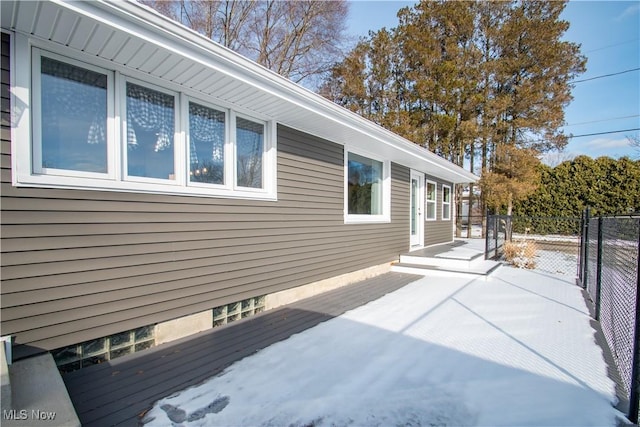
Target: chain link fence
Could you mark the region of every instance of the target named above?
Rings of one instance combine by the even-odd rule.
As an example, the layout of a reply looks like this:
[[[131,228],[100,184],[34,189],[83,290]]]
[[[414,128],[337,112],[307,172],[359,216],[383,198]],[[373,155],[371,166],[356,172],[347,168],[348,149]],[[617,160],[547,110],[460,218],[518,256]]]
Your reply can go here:
[[[633,423],[638,423],[640,404],[640,332],[638,328],[640,321],[640,309],[639,302],[640,279],[638,273],[640,266],[640,216],[609,217],[590,218],[587,212],[583,218],[583,242],[581,250],[582,255],[579,272],[579,279],[594,304],[595,317],[599,322],[621,379],[621,387],[629,403],[628,417]]]
[[[501,259],[516,266],[537,270],[548,274],[576,276],[580,249],[581,217],[534,217],[495,215],[487,215],[487,233],[486,258]]]
[[[635,424],[640,417],[640,294],[640,215],[591,218],[586,210],[582,217],[511,217],[503,215],[487,215],[486,248],[485,255],[486,259],[500,259],[519,267],[532,269],[546,274],[573,277],[585,288],[594,305],[595,319],[599,321],[608,346],[620,377],[620,387],[628,404],[627,416]]]
[[[485,259],[498,259],[502,257],[504,253],[504,247],[505,243],[508,239],[508,230],[510,229],[511,217],[506,215],[487,215],[486,230]]]

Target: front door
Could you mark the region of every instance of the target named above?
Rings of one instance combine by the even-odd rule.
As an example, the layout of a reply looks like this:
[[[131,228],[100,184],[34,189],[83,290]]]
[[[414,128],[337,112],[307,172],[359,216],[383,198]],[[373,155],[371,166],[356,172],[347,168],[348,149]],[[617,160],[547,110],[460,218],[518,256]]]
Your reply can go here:
[[[411,170],[410,191],[410,244],[412,248],[417,247],[422,247],[424,244],[424,219],[423,215],[424,197],[424,189],[425,177],[423,173]]]

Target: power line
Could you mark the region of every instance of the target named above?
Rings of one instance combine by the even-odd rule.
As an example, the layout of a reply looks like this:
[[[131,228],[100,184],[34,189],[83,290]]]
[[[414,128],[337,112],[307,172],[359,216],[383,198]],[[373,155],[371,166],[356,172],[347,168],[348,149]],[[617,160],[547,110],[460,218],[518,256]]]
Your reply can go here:
[[[640,40],[639,38],[635,38],[637,39],[632,39],[614,44],[608,45],[598,48],[593,49],[585,52],[583,53],[589,53],[598,51],[626,44]]]
[[[597,123],[609,121],[619,120],[624,119],[640,117],[640,113],[635,115],[626,116],[610,118],[584,122],[569,124],[563,126],[565,127],[583,125]]]
[[[602,78],[614,76],[631,72],[640,70],[640,67],[632,69],[631,69],[615,73],[597,76],[585,79],[579,80],[575,80],[568,83],[580,83],[589,81]]]
[[[618,133],[622,133],[627,132],[636,131],[640,130],[640,128],[634,128],[632,129],[619,130],[611,131],[594,133],[578,135],[572,135],[568,137],[571,138],[575,138],[593,136],[609,134]]]

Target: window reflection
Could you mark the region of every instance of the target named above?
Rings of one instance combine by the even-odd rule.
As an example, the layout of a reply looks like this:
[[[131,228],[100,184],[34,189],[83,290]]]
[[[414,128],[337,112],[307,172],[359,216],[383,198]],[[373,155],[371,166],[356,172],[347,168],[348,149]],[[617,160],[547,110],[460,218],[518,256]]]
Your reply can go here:
[[[348,153],[348,214],[382,215],[382,183],[383,163],[375,160],[352,153]]]
[[[107,75],[58,61],[42,56],[41,61],[41,138],[42,164],[36,167],[103,173],[107,173]]]
[[[264,125],[260,123],[256,123],[239,117],[236,120],[237,170],[237,185],[241,187],[262,188],[262,163],[264,148]]]
[[[174,170],[174,145],[175,101],[174,96],[157,91],[131,83],[127,83],[127,168],[129,176],[134,176],[164,179],[175,179]]]
[[[225,129],[225,113],[190,102],[189,107],[190,169],[189,176],[190,182],[199,182],[215,184],[224,184],[224,151]]]

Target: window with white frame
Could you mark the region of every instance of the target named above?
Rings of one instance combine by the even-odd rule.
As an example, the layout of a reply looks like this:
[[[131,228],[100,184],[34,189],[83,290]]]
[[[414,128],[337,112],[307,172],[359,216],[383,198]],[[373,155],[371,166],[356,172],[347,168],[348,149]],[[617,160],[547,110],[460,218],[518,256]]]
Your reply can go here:
[[[135,177],[176,181],[175,167],[176,149],[175,137],[176,121],[176,95],[163,91],[126,81],[126,119],[125,124],[126,134],[126,176],[130,178]]]
[[[347,222],[357,222],[388,221],[390,207],[389,162],[379,160],[363,155],[348,151],[346,157],[345,209]]]
[[[189,180],[192,184],[196,183],[207,185],[225,185],[225,146],[226,134],[225,129],[226,113],[194,102],[189,102],[189,167]]]
[[[262,188],[262,160],[264,149],[264,124],[255,122],[241,117],[237,117],[236,122],[236,181],[238,186],[252,188]]]
[[[451,220],[451,187],[449,186],[443,185],[442,190],[442,220]]]
[[[426,195],[425,199],[426,203],[426,220],[436,220],[436,209],[437,191],[437,187],[436,182],[426,181]]]
[[[34,90],[39,93],[39,102],[34,115],[32,155],[33,159],[32,166],[35,173],[57,175],[73,175],[83,173],[98,177],[106,177],[109,171],[108,152],[108,120],[112,110],[109,100],[109,92],[113,90],[113,80],[110,74],[98,68],[75,62],[63,62],[55,58],[33,55],[36,68],[34,75]]]
[[[112,65],[98,59],[88,61],[86,57],[63,55],[33,47],[30,54],[25,54],[16,49],[17,63],[31,68],[31,78],[16,71],[16,87],[24,88],[30,96],[32,114],[16,127],[17,140],[29,140],[30,144],[16,143],[14,184],[58,187],[230,197],[276,199],[275,123],[238,113],[234,109],[205,102],[181,88],[145,80],[145,76],[130,70],[112,69]],[[22,38],[25,46],[29,46],[26,38]]]

